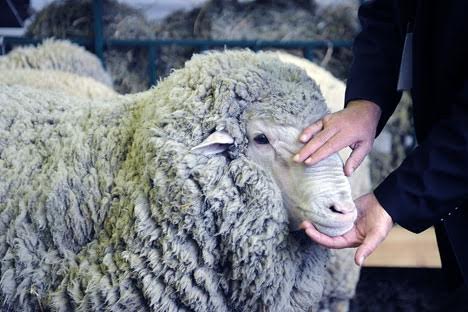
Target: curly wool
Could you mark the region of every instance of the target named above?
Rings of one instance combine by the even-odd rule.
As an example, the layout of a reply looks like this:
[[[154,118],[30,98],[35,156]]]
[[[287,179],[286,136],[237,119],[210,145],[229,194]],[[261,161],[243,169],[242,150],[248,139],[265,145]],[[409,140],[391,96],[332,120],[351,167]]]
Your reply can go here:
[[[6,55],[0,58],[0,69],[27,69],[50,70],[57,70],[72,73],[81,76],[92,78],[107,86],[112,87],[112,81],[109,75],[103,68],[101,63],[97,57],[83,48],[68,41],[64,40],[47,39],[41,44],[36,47],[30,46],[16,48]]]
[[[28,86],[44,90],[53,90],[62,92],[68,95],[87,98],[90,99],[103,99],[118,96],[116,92],[107,86],[91,78],[80,76],[62,71],[54,70],[17,69],[11,70],[4,70],[0,69],[0,84],[10,85],[19,85]]]
[[[271,177],[243,155],[246,148],[245,124],[249,119],[261,118],[296,126],[307,125],[328,112],[317,86],[304,72],[293,66],[283,64],[270,54],[245,51],[230,51],[197,56],[150,91],[106,101],[89,101],[73,97],[63,97],[26,87],[0,86],[0,132],[1,159],[0,174],[0,249],[1,266],[0,297],[3,310],[33,311],[45,308],[60,311],[79,310],[180,311],[256,311],[273,307],[278,310],[299,311],[316,310],[320,304],[325,282],[328,251],[314,244],[301,233],[289,233],[287,213],[282,204],[280,191]],[[209,156],[193,153],[189,150],[216,129],[225,129],[234,137],[235,143],[229,153]]]

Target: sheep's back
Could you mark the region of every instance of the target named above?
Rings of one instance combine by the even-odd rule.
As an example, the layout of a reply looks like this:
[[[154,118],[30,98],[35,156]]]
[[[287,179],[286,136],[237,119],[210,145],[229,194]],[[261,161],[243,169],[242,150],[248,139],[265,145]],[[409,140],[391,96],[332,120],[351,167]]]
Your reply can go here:
[[[106,99],[118,96],[116,92],[109,87],[96,80],[95,79],[57,70],[16,69],[10,70],[6,69],[4,70],[0,69],[0,84],[11,85],[23,85],[45,90],[52,90],[61,91],[69,95],[74,96],[91,99]]]
[[[82,47],[65,40],[48,39],[38,46],[28,46],[15,48],[5,56],[0,57],[0,69],[20,69],[57,70],[72,73],[80,76],[92,78],[112,88],[112,81],[109,75],[103,67],[99,59],[93,54],[87,51]]]
[[[0,297],[6,302],[16,299],[25,301],[35,293],[40,294],[53,284],[57,276],[58,263],[62,259],[72,255],[97,235],[111,201],[113,177],[112,172],[116,171],[121,161],[122,146],[118,140],[120,130],[116,127],[122,110],[117,107],[110,110],[106,102],[95,103],[56,92],[52,92],[21,86],[0,86],[0,258],[1,264]]]

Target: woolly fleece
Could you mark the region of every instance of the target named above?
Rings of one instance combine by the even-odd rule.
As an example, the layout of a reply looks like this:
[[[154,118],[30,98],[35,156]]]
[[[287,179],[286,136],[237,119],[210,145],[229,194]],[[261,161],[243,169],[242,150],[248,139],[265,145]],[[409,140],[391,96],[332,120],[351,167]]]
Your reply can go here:
[[[27,69],[50,70],[58,70],[75,74],[81,76],[92,78],[112,88],[112,81],[108,73],[105,71],[97,57],[83,48],[68,41],[64,40],[46,39],[38,47],[32,46],[19,47],[14,49],[6,55],[0,57],[0,69]]]
[[[317,86],[305,73],[294,66],[283,64],[270,54],[245,51],[227,51],[195,56],[183,69],[176,71],[156,87],[144,93],[102,101],[66,97],[23,86],[0,86],[0,257],[1,261],[0,300],[3,310],[32,311],[46,309],[61,311],[79,310],[146,311],[256,311],[273,308],[279,311],[315,311],[321,303],[326,276],[325,268],[329,252],[311,242],[302,232],[290,234],[280,192],[272,178],[243,155],[246,148],[245,123],[252,119],[265,119],[300,127],[310,124],[325,114],[327,109]],[[189,150],[217,129],[224,129],[233,136],[235,143],[227,153],[209,156],[193,153]]]
[[[0,84],[10,85],[23,85],[45,90],[52,90],[59,91],[71,96],[82,97],[90,99],[104,99],[119,96],[116,92],[107,86],[91,78],[80,76],[73,74],[56,70],[43,70],[25,69],[3,70],[0,69]]]

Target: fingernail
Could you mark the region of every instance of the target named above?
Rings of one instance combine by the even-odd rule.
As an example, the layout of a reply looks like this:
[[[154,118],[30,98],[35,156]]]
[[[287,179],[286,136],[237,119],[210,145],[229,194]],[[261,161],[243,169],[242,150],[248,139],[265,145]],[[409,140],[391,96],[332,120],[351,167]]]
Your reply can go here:
[[[312,160],[311,159],[307,159],[305,162],[305,164],[309,164],[308,165],[312,163]]]
[[[300,138],[301,141],[303,142],[307,141],[307,136],[306,135],[302,135]]]
[[[362,266],[365,259],[364,255],[363,257],[362,255],[358,260],[359,267],[360,266]]]
[[[294,161],[296,162],[300,162],[300,155],[298,154],[296,154],[293,158]]]

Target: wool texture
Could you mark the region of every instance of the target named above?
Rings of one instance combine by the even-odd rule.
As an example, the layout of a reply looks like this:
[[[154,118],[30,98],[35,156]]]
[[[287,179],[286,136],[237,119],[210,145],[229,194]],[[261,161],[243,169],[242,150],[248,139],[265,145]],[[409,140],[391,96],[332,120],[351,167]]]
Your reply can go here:
[[[104,100],[89,100],[23,86],[0,86],[0,257],[1,261],[0,306],[7,311],[75,311],[316,311],[320,307],[329,274],[326,268],[329,258],[329,251],[315,244],[301,232],[291,233],[288,228],[288,218],[279,190],[272,177],[245,156],[247,141],[245,134],[246,122],[257,119],[270,120],[280,124],[304,127],[324,116],[328,111],[318,86],[298,67],[282,63],[273,54],[245,51],[226,51],[194,56],[183,69],[176,70],[156,87],[143,93]],[[225,130],[235,139],[232,147],[225,153],[207,156],[190,150],[216,130]]]
[[[91,78],[77,75],[57,70],[46,70],[24,69],[4,70],[0,69],[0,84],[10,85],[19,85],[28,86],[44,90],[52,90],[59,91],[71,96],[83,97],[90,99],[100,99],[111,98],[119,95],[109,87]]]
[[[65,40],[45,39],[42,44],[36,47],[32,46],[19,47],[14,49],[6,55],[0,57],[0,70],[11,69],[27,69],[50,70],[57,70],[91,78],[107,86],[112,87],[112,81],[109,75],[103,67],[99,59],[93,54],[87,51],[82,47]]]

